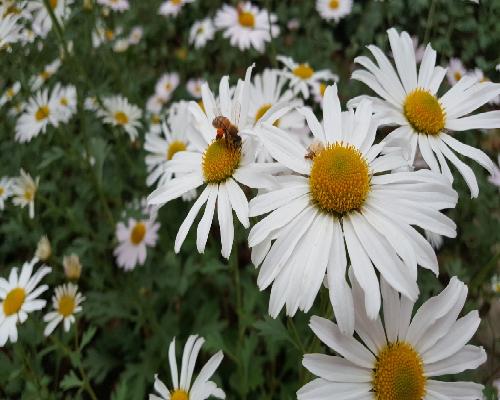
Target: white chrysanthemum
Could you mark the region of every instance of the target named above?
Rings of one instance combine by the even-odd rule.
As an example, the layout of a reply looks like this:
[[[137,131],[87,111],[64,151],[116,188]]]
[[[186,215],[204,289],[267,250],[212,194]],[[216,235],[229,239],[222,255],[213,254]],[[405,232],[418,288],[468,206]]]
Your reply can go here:
[[[482,399],[483,386],[472,382],[445,382],[432,379],[440,376],[456,374],[469,369],[475,369],[486,361],[486,354],[483,348],[467,344],[478,328],[480,321],[478,311],[472,311],[458,319],[466,299],[467,287],[454,276],[446,288],[438,295],[429,299],[420,307],[412,318],[414,303],[401,296],[382,280],[383,318],[370,319],[364,307],[363,293],[356,281],[352,283],[355,313],[355,328],[359,338],[343,336],[335,322],[316,316],[311,317],[310,326],[317,337],[339,355],[305,354],[303,364],[310,372],[319,377],[301,388],[297,393],[298,400],[320,400],[333,398],[364,400],[372,399],[383,400],[435,400],[439,399],[468,400]]]
[[[32,27],[35,34],[43,38],[47,36],[48,32],[52,29],[52,21],[48,11],[43,0],[30,0],[27,5],[27,10],[33,15],[32,23]],[[72,0],[49,0],[49,3],[55,16],[62,25],[70,15],[70,7],[74,1]]]
[[[12,197],[12,190],[11,188],[12,184],[12,180],[8,177],[1,177],[0,180],[0,210],[3,210],[5,206],[5,202],[11,195]]]
[[[308,99],[310,94],[310,90],[322,82],[329,81],[338,81],[338,76],[334,74],[329,70],[324,70],[316,71],[307,63],[297,64],[292,58],[278,55],[277,60],[284,64],[286,68],[281,73],[290,80],[289,85],[295,93],[302,93],[303,99]]]
[[[254,155],[253,140],[245,134],[244,130],[249,127],[247,121],[249,102],[249,94],[251,67],[247,69],[245,81],[239,81],[233,96],[230,95],[228,76],[221,78],[219,89],[219,101],[217,105],[214,96],[206,83],[202,86],[203,110],[197,103],[191,102],[189,107],[193,117],[193,126],[200,135],[190,138],[194,150],[178,152],[166,165],[166,170],[175,174],[175,178],[153,192],[148,198],[149,204],[164,204],[200,186],[204,187],[178,231],[174,248],[177,253],[202,206],[206,203],[205,211],[197,229],[197,248],[200,253],[204,252],[205,247],[217,204],[222,249],[221,253],[225,258],[229,258],[234,238],[233,210],[244,227],[249,227],[248,202],[243,191],[238,183],[254,188],[268,187],[274,183],[271,179],[263,178],[262,173],[277,171],[276,164],[254,164]],[[232,125],[238,128],[238,132],[233,141],[225,135],[216,139],[217,129],[212,125],[216,116],[222,116],[228,119]]]
[[[144,265],[147,255],[147,247],[155,247],[158,237],[158,232],[160,225],[156,220],[156,213],[152,212],[146,219],[141,219],[137,220],[133,218],[129,218],[127,224],[119,222],[116,227],[116,237],[119,242],[118,246],[114,250],[117,265],[127,271],[133,269],[138,265]]]
[[[109,8],[114,11],[121,12],[123,12],[129,9],[129,1],[127,0],[97,0],[98,4],[100,4]]]
[[[58,112],[59,107],[54,96],[51,93],[50,97],[46,88],[45,90],[36,93],[35,96],[30,99],[22,115],[20,115],[17,121],[15,129],[15,140],[22,143],[31,141],[31,139],[37,136],[41,133],[45,133],[46,129],[49,124],[53,126],[57,127],[60,121],[60,116]]]
[[[38,260],[35,257],[32,261],[24,263],[19,276],[17,267],[12,268],[8,280],[0,276],[0,347],[4,346],[8,340],[13,343],[17,341],[18,336],[17,325],[25,322],[29,313],[44,308],[47,301],[37,298],[48,289],[47,285],[38,285],[43,277],[51,272],[51,268],[46,266],[42,266],[33,274],[33,267]]]
[[[260,52],[264,52],[265,48],[265,43],[271,41],[272,37],[277,37],[280,32],[279,26],[277,24],[277,16],[264,9],[260,9],[256,6],[252,5],[248,0],[238,6],[234,7],[227,4],[223,5],[222,9],[217,12],[214,23],[217,28],[224,31],[223,36],[229,39],[232,46],[237,47],[242,51],[252,47]]]
[[[52,93],[52,96],[56,106],[56,112],[58,115],[59,120],[65,123],[69,122],[69,121],[76,112],[77,106],[77,94],[76,89],[73,85],[61,86],[58,82],[55,86]]]
[[[456,84],[459,81],[467,74],[467,72],[461,60],[457,58],[450,58],[446,73],[449,84],[452,85]]]
[[[117,53],[120,53],[126,51],[129,47],[129,43],[128,38],[120,38],[115,41],[113,45],[113,51]]]
[[[1,106],[10,101],[11,101],[14,97],[19,91],[21,87],[21,86],[20,82],[16,81],[14,84],[8,87],[0,98],[0,106]]]
[[[160,15],[167,16],[175,16],[179,13],[181,9],[185,4],[191,3],[195,0],[165,0],[161,5],[158,12]]]
[[[186,85],[186,87],[191,96],[197,99],[201,99],[202,95],[201,91],[202,85],[206,82],[204,79],[198,78],[199,79],[194,78],[193,79],[189,79]]]
[[[350,14],[352,10],[352,0],[316,0],[316,8],[318,12],[322,18],[328,21],[333,20],[337,22],[342,18]]]
[[[61,65],[61,59],[55,59],[54,61],[46,66],[42,72],[37,75],[33,76],[30,80],[30,86],[33,92],[42,87],[43,84],[55,74]]]
[[[432,171],[444,174],[451,183],[453,179],[447,160],[453,164],[464,178],[470,189],[472,197],[477,197],[479,190],[475,175],[471,168],[456,156],[455,151],[476,161],[491,173],[493,169],[493,163],[486,154],[480,150],[460,142],[451,136],[449,132],[483,128],[487,129],[500,127],[500,110],[493,111],[466,116],[500,94],[500,84],[488,82],[477,83],[477,78],[469,75],[464,77],[439,99],[436,94],[446,72],[445,68],[435,67],[436,53],[428,44],[418,74],[411,37],[404,31],[400,36],[395,29],[391,28],[388,33],[397,71],[378,47],[371,45],[367,47],[377,60],[378,67],[367,57],[357,57],[355,61],[367,69],[354,71],[352,77],[363,82],[378,94],[382,99],[366,96],[360,96],[350,101],[347,106],[355,106],[361,99],[368,98],[373,101],[376,114],[385,124],[399,126],[384,139],[392,147],[399,147],[403,144],[408,144],[411,164],[419,147],[425,161]]]
[[[155,88],[155,92],[157,96],[161,98],[165,102],[169,101],[171,97],[173,92],[178,86],[180,81],[179,74],[175,72],[163,74],[156,84]]]
[[[83,310],[80,304],[86,299],[78,291],[78,286],[71,283],[66,283],[55,288],[55,293],[52,298],[52,303],[54,311],[52,311],[46,314],[43,319],[47,324],[43,335],[48,336],[52,333],[59,323],[63,322],[64,329],[65,333],[69,331],[71,324],[75,322],[75,314],[76,314]]]
[[[164,99],[163,99],[159,96],[155,94],[151,96],[147,99],[146,106],[146,110],[150,113],[158,116],[161,112],[165,103]]]
[[[84,103],[84,109],[89,111],[96,112],[98,111],[100,107],[96,97],[92,96],[90,97],[85,98]]]
[[[390,172],[407,165],[402,156],[396,153],[380,156],[384,143],[374,144],[378,121],[372,117],[372,107],[370,101],[363,101],[356,111],[342,112],[335,84],[326,89],[323,107],[323,123],[319,122],[309,108],[299,109],[305,116],[316,141],[308,149],[296,142],[288,140],[286,132],[266,123],[268,133],[260,138],[273,158],[296,173],[286,184],[253,199],[250,203],[250,216],[269,214],[251,229],[248,240],[254,265],[261,266],[257,282],[261,291],[273,283],[269,307],[269,314],[275,318],[286,303],[287,315],[294,315],[297,309],[308,311],[312,305],[327,271],[330,297],[341,331],[352,334],[354,326],[352,298],[345,277],[348,254],[356,276],[363,287],[369,315],[375,319],[381,304],[379,284],[375,268],[397,290],[414,301],[420,293],[417,284],[417,264],[438,274],[438,262],[432,247],[412,225],[451,237],[456,236],[456,226],[453,221],[441,213],[441,209],[455,207],[458,196],[444,177],[427,170],[412,172]]]
[[[135,105],[129,103],[127,98],[118,95],[105,98],[102,100],[103,108],[98,110],[98,115],[103,118],[103,122],[115,126],[123,128],[128,135],[131,141],[134,141],[138,135],[138,129],[141,125],[140,119],[142,118],[142,110]]]
[[[0,5],[0,51],[9,47],[10,45],[20,41],[22,38],[22,25],[19,23],[21,16],[17,14],[8,13],[6,7]]]
[[[39,176],[34,181],[31,176],[22,169],[19,176],[12,179],[12,187],[13,201],[14,205],[22,207],[29,206],[29,214],[30,218],[34,218],[35,211],[34,207],[34,203],[39,182]]]
[[[129,34],[128,39],[129,44],[131,45],[135,45],[139,44],[144,34],[144,29],[140,26],[136,26],[134,27],[133,27]]]
[[[195,48],[201,48],[205,46],[207,42],[213,40],[215,33],[215,28],[211,19],[212,18],[205,18],[205,19],[198,21],[194,23],[190,30],[189,37],[189,42],[194,45]]]
[[[205,400],[212,396],[221,399],[225,399],[225,394],[223,390],[217,387],[216,383],[210,380],[223,359],[223,353],[220,351],[213,355],[204,366],[192,384],[191,383],[195,366],[199,352],[205,340],[197,335],[191,335],[186,342],[183,353],[181,368],[180,381],[179,377],[175,351],[175,337],[171,342],[169,348],[169,363],[172,381],[172,390],[168,389],[166,385],[155,375],[154,389],[160,396],[153,394],[149,394],[149,400]]]
[[[112,29],[106,26],[106,24],[102,20],[98,20],[96,23],[95,29],[92,33],[92,45],[95,49],[99,47],[103,44],[113,42],[117,37],[123,33],[123,27],[119,26]]]

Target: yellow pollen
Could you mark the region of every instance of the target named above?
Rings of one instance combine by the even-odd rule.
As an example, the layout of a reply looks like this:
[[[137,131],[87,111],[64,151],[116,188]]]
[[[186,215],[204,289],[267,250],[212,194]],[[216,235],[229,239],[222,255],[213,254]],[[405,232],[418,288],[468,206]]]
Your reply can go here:
[[[14,5],[10,5],[6,10],[4,14],[4,16],[11,14],[16,14],[16,15],[21,13],[21,10]]]
[[[339,0],[331,0],[329,3],[329,8],[332,9],[338,9],[339,7],[339,2],[340,4]]]
[[[314,70],[307,64],[301,64],[299,65],[292,70],[293,74],[301,79],[306,80],[308,79],[314,74]]]
[[[189,394],[185,391],[180,389],[172,392],[171,391],[171,395],[170,399],[173,400],[189,400]]]
[[[182,2],[182,0],[171,0],[171,3],[174,5],[180,5]]]
[[[327,85],[325,83],[320,83],[320,93],[323,98],[327,87]]]
[[[7,295],[3,303],[3,310],[5,315],[8,316],[15,314],[19,311],[23,304],[26,296],[26,291],[22,288],[18,287],[11,290]]]
[[[35,193],[35,189],[33,188],[26,188],[24,193],[24,197],[26,201],[31,202],[34,198]]]
[[[167,160],[171,160],[176,153],[180,151],[185,151],[187,147],[185,143],[179,140],[176,140],[171,142],[168,148],[167,153]]]
[[[255,25],[255,18],[253,14],[249,12],[243,11],[239,12],[238,19],[240,25],[244,27],[253,28]]]
[[[151,117],[151,123],[154,124],[159,124],[161,123],[161,119],[159,115],[155,114],[154,113]]]
[[[15,94],[13,88],[11,87],[12,88],[8,88],[6,92],[6,94],[8,98],[12,98],[14,95]]]
[[[241,149],[237,147],[234,148],[227,145],[224,139],[214,140],[207,148],[203,156],[202,167],[205,180],[208,183],[218,183],[227,180],[233,173],[240,163],[241,153]]]
[[[143,240],[145,236],[146,232],[146,225],[142,222],[138,222],[133,228],[130,237],[131,242],[135,245],[139,245]]]
[[[268,103],[261,106],[256,113],[255,117],[255,121],[257,121],[261,119],[264,115],[272,106],[273,105]],[[278,120],[277,119],[273,124],[273,125],[278,127],[280,122],[279,118]]]
[[[66,97],[62,97],[60,100],[60,104],[67,107],[69,103],[67,98]]]
[[[313,201],[317,207],[326,212],[338,215],[342,215],[354,210],[360,209],[367,197],[370,187],[370,177],[368,165],[360,152],[353,146],[337,142],[338,143],[328,145],[314,155],[309,181],[310,190]]]
[[[60,297],[58,304],[58,311],[63,317],[67,317],[73,314],[75,307],[75,300],[74,296],[65,294]]]
[[[454,73],[454,77],[456,81],[459,81],[461,79],[462,75],[461,73],[457,71],[457,72]]]
[[[119,125],[125,125],[127,124],[129,120],[127,115],[123,112],[121,111],[119,111],[114,114],[115,119],[116,123]]]
[[[52,9],[55,9],[57,7],[58,1],[59,0],[49,0],[50,5]]]
[[[114,32],[111,30],[105,30],[105,36],[109,42],[110,41],[113,40],[114,36]]]
[[[40,73],[40,78],[45,81],[46,80],[51,76],[50,72],[46,71],[44,71]]]
[[[5,191],[3,187],[0,186],[0,196],[2,196],[3,195]]]
[[[50,111],[48,107],[49,106],[44,105],[39,107],[35,114],[35,117],[36,121],[41,121],[49,117]]]
[[[404,113],[411,126],[419,133],[430,135],[437,135],[444,129],[445,123],[445,113],[441,105],[436,97],[428,91],[421,89],[415,89],[407,95],[404,105]]]
[[[165,90],[170,91],[172,87],[171,83],[169,82],[168,81],[165,85]]]
[[[387,345],[378,355],[377,360],[373,374],[373,388],[376,400],[422,400],[425,395],[425,391],[426,379],[424,375],[423,363],[420,356],[408,343],[402,342]]]

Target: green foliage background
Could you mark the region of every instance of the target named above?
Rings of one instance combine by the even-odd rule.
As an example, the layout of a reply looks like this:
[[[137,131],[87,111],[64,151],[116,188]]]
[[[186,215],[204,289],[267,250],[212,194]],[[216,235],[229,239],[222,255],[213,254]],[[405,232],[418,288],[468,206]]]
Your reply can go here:
[[[52,287],[63,282],[62,256],[71,252],[79,253],[84,267],[79,285],[86,298],[76,334],[74,326],[68,335],[57,329],[52,339],[44,339],[41,313],[35,313],[19,328],[20,340],[0,350],[0,399],[86,399],[89,384],[100,399],[143,399],[152,389],[153,375],[157,372],[166,383],[169,379],[167,350],[169,341],[176,335],[182,344],[190,333],[198,333],[208,339],[201,356],[202,362],[220,348],[226,356],[214,379],[224,388],[229,399],[293,399],[298,388],[311,378],[301,366],[302,353],[325,351],[306,325],[311,314],[332,315],[327,293],[321,292],[310,315],[298,314],[294,319],[266,317],[269,292],[259,292],[256,285],[257,271],[251,266],[245,232],[240,225],[229,264],[219,256],[218,229],[213,227],[205,255],[197,254],[192,231],[178,256],[173,253],[173,240],[190,205],[177,200],[160,209],[160,239],[156,248],[148,252],[147,264],[127,273],[117,268],[112,255],[115,225],[127,203],[148,194],[142,139],[132,144],[126,135],[102,124],[93,113],[82,110],[85,96],[121,94],[142,107],[154,90],[154,84],[163,72],[178,71],[182,80],[174,99],[190,98],[183,84],[191,77],[204,77],[213,85],[225,74],[240,78],[249,64],[255,62],[258,70],[276,65],[275,56],[282,53],[310,63],[316,69],[329,68],[340,76],[339,88],[343,102],[367,90],[360,84],[349,80],[354,57],[367,52],[363,47],[371,42],[388,49],[386,30],[392,26],[418,36],[420,42],[431,41],[443,67],[451,56],[460,57],[469,68],[479,67],[494,81],[500,80],[494,66],[499,63],[500,0],[481,0],[480,6],[467,1],[424,0],[356,1],[351,15],[335,24],[322,21],[311,0],[257,2],[277,14],[282,33],[261,53],[233,49],[220,33],[204,49],[196,50],[188,45],[188,31],[194,21],[216,13],[223,1],[200,0],[184,7],[177,17],[165,18],[157,15],[159,0],[134,1],[130,11],[103,18],[109,27],[123,25],[126,32],[137,24],[145,28],[143,40],[123,53],[114,53],[108,44],[93,50],[90,34],[102,9],[94,3],[91,10],[83,10],[83,1],[76,1],[61,37],[54,29],[38,51],[35,44],[0,55],[0,83],[22,82],[22,99],[30,98],[28,79],[61,54],[61,39],[73,42],[73,55],[64,58],[62,67],[49,83],[75,84],[78,92],[78,114],[67,124],[25,144],[13,142],[15,121],[7,115],[6,108],[0,109],[0,175],[15,176],[21,167],[40,179],[35,219],[29,220],[27,212],[9,204],[0,215],[0,274],[5,277],[10,269],[31,258],[40,235],[48,234],[54,251],[49,263],[55,271],[45,279]],[[472,201],[461,177],[454,181],[460,196],[458,207],[449,213],[458,225],[458,238],[446,241],[439,253],[441,273],[439,279],[420,269],[421,301],[440,291],[454,274],[471,286],[466,309],[480,308],[483,322],[475,342],[486,347],[490,359],[480,370],[449,379],[472,379],[490,385],[485,393],[490,400],[496,398],[491,385],[499,370],[498,341],[498,297],[494,297],[488,282],[498,269],[500,242],[498,189],[486,181],[487,173],[476,165],[472,165],[480,184],[480,197]],[[499,133],[466,132],[459,139],[487,150],[495,160],[500,147]],[[291,32],[285,23],[295,17],[301,28]],[[93,167],[81,156],[85,150],[97,160]]]

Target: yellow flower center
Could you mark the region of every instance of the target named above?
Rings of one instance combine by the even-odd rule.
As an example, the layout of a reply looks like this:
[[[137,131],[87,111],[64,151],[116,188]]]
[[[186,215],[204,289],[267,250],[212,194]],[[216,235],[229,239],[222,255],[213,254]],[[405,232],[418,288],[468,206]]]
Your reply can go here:
[[[457,71],[457,72],[454,73],[454,77],[456,81],[459,81],[461,79],[462,75],[461,73]]]
[[[59,0],[49,0],[50,5],[52,9],[55,9],[57,7],[58,1]]]
[[[6,10],[4,14],[4,16],[11,14],[13,14],[17,15],[21,13],[21,10],[17,7],[14,5],[10,5]]]
[[[105,30],[104,34],[105,34],[106,39],[109,41],[113,40],[114,36],[114,32],[111,30]]]
[[[370,178],[368,164],[361,154],[355,147],[337,142],[332,145],[328,145],[317,153],[314,157],[309,180],[310,190],[313,202],[322,210],[326,212],[341,215],[360,208],[366,199],[370,188]]]
[[[238,20],[240,25],[244,27],[253,28],[255,25],[255,19],[254,15],[250,12],[244,11],[240,12],[239,11]]]
[[[73,314],[75,307],[76,303],[75,302],[75,298],[71,295],[69,295],[65,294],[60,297],[58,304],[58,311],[63,317],[67,317]]]
[[[159,115],[155,114],[154,113],[151,117],[151,123],[154,124],[160,124],[161,122],[161,117]]]
[[[3,187],[0,186],[0,196],[2,196],[3,195],[5,191]]]
[[[415,89],[407,95],[404,105],[404,113],[411,126],[419,133],[430,135],[437,135],[444,129],[445,123],[445,113],[437,98],[428,91],[421,89]]]
[[[174,5],[180,5],[182,2],[182,0],[171,0],[171,3]]]
[[[180,151],[185,151],[187,147],[185,143],[179,140],[176,140],[171,142],[168,148],[167,153],[167,160],[171,160],[176,153]]]
[[[323,98],[325,93],[327,86],[327,84],[325,83],[320,83],[320,94]]]
[[[143,240],[145,236],[146,232],[146,225],[142,222],[138,222],[133,228],[130,237],[131,242],[135,245],[139,245]]]
[[[40,73],[40,78],[45,81],[46,80],[51,76],[50,72],[46,71],[44,71]]]
[[[8,98],[12,98],[13,97],[15,93],[14,94],[14,89],[11,87],[7,89],[6,94]]]
[[[30,187],[29,187],[25,189],[24,193],[24,197],[26,201],[31,202],[34,198],[35,193],[35,189]]]
[[[44,105],[39,107],[35,114],[35,120],[39,122],[49,117],[50,111],[48,106]]]
[[[329,3],[329,7],[330,9],[334,9],[334,10],[339,8],[340,2],[339,0],[331,0]]]
[[[205,180],[208,183],[217,183],[222,182],[231,177],[233,173],[240,163],[241,153],[241,149],[238,147],[232,147],[227,145],[224,139],[214,140],[207,148],[203,156],[202,167]]]
[[[62,97],[60,100],[60,104],[66,107],[67,107],[69,103],[67,98],[66,97]]]
[[[307,64],[301,64],[299,65],[292,70],[293,74],[301,79],[306,80],[308,79],[314,74],[314,70]]]
[[[165,89],[166,91],[170,91],[172,87],[171,83],[169,82],[168,81],[165,85]]]
[[[172,392],[171,393],[171,400],[189,400],[189,394],[185,391],[180,389]]]
[[[115,120],[118,125],[125,125],[128,123],[129,119],[127,115],[123,112],[121,111],[119,111],[114,114]]]
[[[5,315],[8,316],[15,314],[19,311],[24,302],[26,295],[26,291],[22,288],[18,287],[11,290],[7,295],[3,303],[3,310]]]
[[[373,376],[373,388],[376,400],[422,400],[425,395],[425,389],[426,379],[424,375],[423,363],[420,356],[408,343],[400,342],[387,345],[378,355]]]

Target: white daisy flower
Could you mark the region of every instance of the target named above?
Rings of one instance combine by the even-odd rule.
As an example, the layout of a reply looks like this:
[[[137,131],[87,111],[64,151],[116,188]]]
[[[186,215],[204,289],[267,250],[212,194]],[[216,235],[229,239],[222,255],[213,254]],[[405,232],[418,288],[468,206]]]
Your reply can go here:
[[[33,0],[28,2],[27,9],[33,16],[32,23],[32,28],[36,35],[45,38],[50,30],[52,29],[52,21],[45,5],[44,0]],[[73,3],[73,0],[49,0],[49,3],[55,16],[61,25],[63,24],[70,15],[70,7]]]
[[[311,308],[327,271],[330,297],[341,331],[352,334],[354,327],[352,298],[345,277],[348,254],[356,276],[360,281],[365,292],[367,308],[371,317],[375,319],[381,304],[379,284],[375,268],[397,290],[410,299],[415,300],[419,292],[417,281],[417,264],[438,274],[438,263],[433,248],[413,226],[417,226],[450,237],[456,237],[456,224],[439,210],[453,208],[457,201],[457,194],[444,177],[427,170],[412,172],[393,172],[407,164],[400,154],[379,155],[386,143],[373,144],[379,121],[372,117],[372,102],[365,101],[355,110],[342,113],[335,84],[326,89],[323,107],[323,123],[319,122],[310,109],[301,107],[316,141],[308,148],[287,139],[287,133],[269,124],[264,124],[268,133],[260,138],[273,158],[297,174],[284,185],[252,199],[250,203],[250,216],[269,214],[251,229],[248,240],[254,265],[261,266],[257,282],[261,291],[272,284],[269,312],[275,318],[286,303],[287,315],[293,316],[299,308],[306,312]]]
[[[297,64],[292,58],[278,55],[277,60],[284,64],[286,68],[285,70],[281,72],[284,76],[288,78],[290,86],[294,93],[302,93],[303,98],[308,100],[310,93],[310,89],[314,88],[316,85],[322,82],[331,80],[338,81],[338,76],[334,74],[329,70],[323,69],[325,70],[316,71],[307,63]]]
[[[494,167],[490,177],[488,177],[488,181],[492,184],[500,188],[500,153],[497,157],[497,165],[494,165]]]
[[[167,16],[175,16],[179,13],[181,9],[185,4],[191,3],[195,0],[165,0],[161,5],[158,12],[160,15]]]
[[[179,74],[175,72],[163,74],[156,84],[155,88],[155,92],[157,96],[161,98],[165,102],[169,101],[171,97],[173,92],[178,86],[180,81]]]
[[[50,257],[52,253],[52,250],[50,242],[47,236],[48,235],[42,235],[38,242],[36,250],[35,255],[36,258],[42,261],[47,261]]]
[[[98,48],[105,43],[110,43],[114,41],[117,37],[123,33],[123,27],[119,26],[113,29],[107,27],[103,21],[99,20],[98,19],[95,29],[92,33],[92,44],[94,48]]]
[[[189,37],[189,43],[193,44],[196,49],[201,48],[205,46],[207,42],[213,40],[215,33],[215,28],[211,19],[212,18],[205,18],[205,19],[198,21],[194,23],[190,30]]]
[[[130,8],[128,0],[97,0],[97,3],[101,5],[105,6],[114,11],[120,12],[124,12]]]
[[[121,38],[116,40],[113,46],[113,51],[117,53],[120,53],[126,51],[129,47],[129,43],[128,38]]]
[[[159,115],[161,112],[165,103],[165,101],[159,96],[155,94],[154,95],[149,97],[146,103],[146,110],[150,113],[154,115]]]
[[[10,45],[19,42],[22,38],[22,32],[23,26],[19,23],[20,15],[6,12],[8,11],[4,6],[0,6],[0,51],[9,48]]]
[[[47,301],[37,298],[48,289],[47,285],[38,285],[43,277],[51,272],[51,268],[46,266],[42,266],[33,274],[33,267],[38,260],[35,258],[29,262],[24,263],[19,276],[17,266],[11,269],[8,280],[0,276],[0,347],[4,346],[9,339],[11,343],[17,342],[18,335],[17,326],[25,322],[29,313],[44,308]]]
[[[260,9],[252,4],[248,0],[234,7],[224,3],[222,9],[217,12],[214,23],[217,28],[224,31],[223,36],[229,39],[232,46],[237,47],[242,51],[253,47],[259,52],[264,52],[266,42],[270,42],[272,38],[277,37],[280,32],[279,26],[277,24],[277,16],[264,9]]]
[[[39,176],[34,181],[31,176],[22,169],[20,171],[20,176],[16,177],[12,179],[12,187],[13,201],[14,205],[19,206],[24,209],[25,205],[29,207],[29,214],[30,218],[34,218],[35,211],[34,207],[34,203],[39,183]]]
[[[18,118],[15,129],[15,140],[21,143],[29,142],[33,138],[37,136],[41,133],[45,133],[46,129],[49,124],[56,127],[59,125],[60,117],[58,111],[60,107],[57,103],[55,98],[52,94],[49,96],[48,90],[46,89],[36,93],[35,96],[30,99],[22,115]]]
[[[90,97],[85,98],[84,103],[84,109],[88,111],[96,112],[98,111],[100,107],[96,97],[92,96]]]
[[[0,180],[0,210],[3,210],[5,206],[5,202],[12,194],[11,185],[12,187],[12,180],[8,177],[1,177]]]
[[[321,17],[326,20],[329,21],[333,20],[337,23],[342,18],[350,14],[352,10],[352,0],[316,0],[316,8]]]
[[[35,91],[42,87],[43,84],[49,79],[57,72],[61,65],[61,59],[55,59],[54,61],[46,66],[42,72],[35,76],[30,79],[30,86],[33,91]]]
[[[411,39],[405,31],[400,36],[395,29],[391,28],[388,33],[397,71],[378,47],[371,45],[367,47],[377,60],[378,67],[367,57],[357,57],[354,61],[367,69],[354,71],[352,78],[363,82],[378,94],[382,99],[366,96],[360,96],[350,101],[347,106],[354,106],[362,99],[368,98],[373,101],[376,114],[385,124],[399,126],[384,139],[391,146],[400,147],[402,142],[409,145],[410,164],[412,164],[418,148],[432,171],[444,174],[451,183],[453,179],[447,160],[454,164],[469,186],[472,197],[477,197],[479,190],[475,175],[471,168],[455,156],[456,152],[476,161],[491,173],[493,169],[493,163],[486,154],[480,150],[460,142],[449,134],[453,131],[463,131],[473,129],[488,129],[500,127],[500,110],[466,116],[500,94],[500,84],[488,82],[477,83],[477,78],[469,75],[464,77],[445,94],[439,98],[435,96],[446,72],[445,68],[435,67],[436,53],[428,44],[418,73]]]
[[[134,141],[138,135],[138,129],[141,125],[140,119],[142,118],[142,110],[135,105],[129,103],[127,98],[118,95],[116,96],[107,97],[102,100],[103,105],[103,109],[98,110],[98,115],[103,118],[103,122],[110,125],[123,128],[128,135],[131,141]]]
[[[301,388],[297,393],[298,400],[320,400],[334,398],[364,400],[372,399],[395,400],[435,400],[439,399],[470,400],[482,399],[483,386],[472,382],[448,382],[431,379],[440,376],[456,374],[469,369],[475,369],[486,361],[486,353],[483,348],[468,344],[480,324],[479,313],[475,309],[459,319],[460,312],[465,304],[468,288],[454,276],[447,287],[438,295],[429,299],[420,307],[412,318],[414,303],[401,296],[382,280],[383,318],[371,319],[364,308],[363,292],[357,282],[353,283],[353,294],[355,309],[355,329],[360,338],[343,336],[338,325],[324,318],[313,316],[310,322],[310,327],[319,339],[338,355],[306,354],[303,359],[303,364],[310,372],[319,377]]]
[[[119,242],[113,253],[115,255],[117,265],[127,271],[134,269],[138,265],[144,265],[147,255],[147,247],[155,247],[158,237],[158,231],[161,225],[156,222],[156,213],[151,213],[148,218],[140,219],[129,218],[127,224],[119,222],[116,227],[116,237]]]
[[[202,95],[201,91],[202,85],[206,82],[204,79],[198,78],[199,79],[193,78],[195,79],[189,79],[186,85],[187,90],[190,94],[190,95],[196,99],[201,99]]]
[[[174,249],[177,253],[202,206],[206,203],[205,211],[197,229],[197,248],[200,253],[204,252],[205,247],[217,203],[222,248],[221,253],[225,258],[229,258],[234,238],[233,209],[239,220],[246,229],[249,225],[248,210],[248,202],[243,191],[238,183],[254,188],[267,187],[275,183],[270,179],[262,177],[262,173],[276,171],[277,164],[254,164],[253,140],[246,135],[249,98],[250,78],[252,67],[247,69],[244,83],[239,81],[233,96],[230,95],[228,76],[221,78],[219,89],[219,103],[216,104],[214,96],[206,83],[202,86],[203,110],[197,103],[191,102],[189,108],[193,117],[193,126],[199,133],[199,137],[194,135],[191,139],[194,151],[178,152],[166,165],[166,170],[175,174],[175,178],[151,193],[147,200],[149,204],[164,204],[200,186],[204,187],[180,228],[176,238]],[[227,131],[216,123],[222,118],[229,126]],[[228,133],[229,129],[237,133]],[[221,128],[216,129],[214,124]]]
[[[20,82],[16,81],[14,84],[8,87],[0,98],[0,106],[1,106],[8,102],[12,100],[19,91],[21,87]]]
[[[58,115],[59,120],[65,123],[69,122],[69,121],[76,112],[77,108],[77,94],[76,89],[73,85],[61,86],[58,82],[55,86],[52,93],[52,96],[56,105],[56,112]]]
[[[455,84],[463,78],[467,73],[467,71],[463,64],[461,60],[457,58],[450,58],[446,73],[449,84],[453,86]]]
[[[63,322],[64,329],[65,333],[69,331],[71,324],[75,322],[75,314],[76,314],[82,311],[81,303],[86,299],[78,291],[78,286],[71,283],[66,283],[55,288],[55,293],[52,298],[52,303],[54,311],[52,311],[46,314],[43,319],[47,324],[43,335],[48,336],[52,333],[59,323]]]
[[[135,26],[130,32],[128,38],[128,43],[131,45],[135,45],[139,44],[144,34],[144,29],[140,26]]]
[[[191,335],[186,342],[183,353],[181,368],[180,381],[179,378],[175,350],[175,337],[171,342],[169,348],[169,363],[172,381],[172,390],[168,389],[166,385],[155,375],[154,389],[160,396],[153,394],[149,394],[149,400],[204,400],[212,396],[221,399],[225,399],[225,394],[223,390],[217,387],[216,383],[209,380],[219,366],[223,358],[223,353],[220,351],[213,355],[204,366],[192,384],[191,383],[195,366],[199,352],[205,340],[197,335]]]

